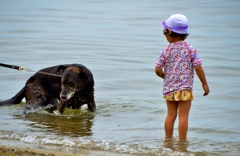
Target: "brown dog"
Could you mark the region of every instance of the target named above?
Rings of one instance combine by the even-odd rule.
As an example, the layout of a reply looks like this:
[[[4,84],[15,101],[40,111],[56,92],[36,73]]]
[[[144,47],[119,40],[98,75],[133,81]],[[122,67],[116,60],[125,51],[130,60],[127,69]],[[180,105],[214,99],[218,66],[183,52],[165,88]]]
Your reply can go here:
[[[96,109],[94,97],[94,81],[93,76],[89,69],[84,66],[80,64],[71,64],[69,65],[63,65],[55,66],[43,69],[38,72],[32,76],[28,79],[25,85],[15,96],[8,100],[2,101],[0,102],[0,106],[5,105],[9,105],[16,104],[20,103],[25,96],[26,101],[25,108],[29,109],[33,109],[39,107],[48,106],[46,105],[51,104],[58,107],[53,113],[57,114],[63,113],[66,108],[79,109],[83,104],[87,104],[90,111],[95,111]]]

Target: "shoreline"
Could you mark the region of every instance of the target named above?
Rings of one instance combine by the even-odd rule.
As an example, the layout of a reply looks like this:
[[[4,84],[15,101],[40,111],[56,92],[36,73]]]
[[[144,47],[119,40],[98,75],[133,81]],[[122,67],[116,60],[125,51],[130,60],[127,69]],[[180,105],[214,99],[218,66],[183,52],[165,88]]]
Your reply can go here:
[[[111,152],[105,151],[101,151],[90,149],[80,149],[81,153],[74,153],[60,152],[51,150],[41,149],[34,149],[25,147],[21,147],[11,146],[0,145],[0,156],[20,156],[18,155],[25,156],[114,156],[130,156],[127,154],[122,154]]]
[[[77,148],[61,146],[48,145],[28,144],[15,140],[11,140],[1,139],[0,142],[0,156],[49,156],[114,156],[133,156],[133,154],[127,154],[107,151],[95,149]]]
[[[31,149],[26,147],[24,148],[25,147],[20,147],[8,146],[0,145],[0,156],[16,156],[20,155],[29,156],[39,156],[37,155],[42,156],[79,156],[76,154],[77,155],[65,153],[53,151],[51,151],[40,149]]]

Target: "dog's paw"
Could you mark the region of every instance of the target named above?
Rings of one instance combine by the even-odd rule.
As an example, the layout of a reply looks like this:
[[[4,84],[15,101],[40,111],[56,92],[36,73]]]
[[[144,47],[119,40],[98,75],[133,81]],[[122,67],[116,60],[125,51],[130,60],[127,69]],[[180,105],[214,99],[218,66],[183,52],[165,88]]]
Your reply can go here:
[[[52,112],[56,115],[61,115],[61,113],[59,111],[55,110]]]

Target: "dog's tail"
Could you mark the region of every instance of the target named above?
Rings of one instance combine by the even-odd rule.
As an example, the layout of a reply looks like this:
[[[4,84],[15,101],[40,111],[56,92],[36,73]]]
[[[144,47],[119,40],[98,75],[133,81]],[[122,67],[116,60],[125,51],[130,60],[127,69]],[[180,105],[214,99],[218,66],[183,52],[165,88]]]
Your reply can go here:
[[[23,87],[16,95],[9,99],[4,101],[0,101],[0,106],[3,106],[16,104],[20,103],[25,96],[25,87]]]

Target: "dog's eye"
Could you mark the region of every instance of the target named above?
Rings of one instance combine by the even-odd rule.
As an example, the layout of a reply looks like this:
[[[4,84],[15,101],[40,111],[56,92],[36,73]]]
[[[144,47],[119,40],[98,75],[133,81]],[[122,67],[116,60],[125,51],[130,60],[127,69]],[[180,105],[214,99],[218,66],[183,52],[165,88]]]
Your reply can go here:
[[[72,86],[70,87],[74,86],[74,83],[73,82],[69,82],[69,86]]]

